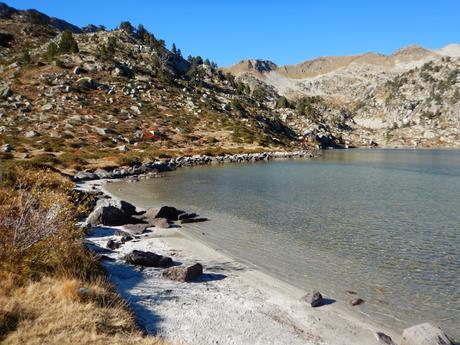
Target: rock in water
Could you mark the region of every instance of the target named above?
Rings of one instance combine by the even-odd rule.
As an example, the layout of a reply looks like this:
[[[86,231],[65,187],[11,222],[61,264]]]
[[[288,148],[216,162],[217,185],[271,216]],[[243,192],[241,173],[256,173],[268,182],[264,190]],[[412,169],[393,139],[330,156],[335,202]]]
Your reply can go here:
[[[322,305],[323,303],[323,298],[320,292],[316,290],[315,290],[310,293],[309,293],[302,298],[305,301],[313,307],[317,307]]]
[[[349,303],[353,306],[357,306],[362,304],[366,302],[362,299],[360,298],[358,298],[353,300]]]
[[[446,336],[440,328],[433,325],[429,323],[424,323],[405,329],[403,333],[401,345],[453,345],[452,341]]]
[[[202,222],[208,221],[208,219],[206,218],[186,218],[181,220],[181,224],[193,223]]]
[[[160,255],[150,252],[146,252],[135,250],[125,256],[125,261],[130,264],[143,266],[150,267],[167,267],[171,266],[173,262],[171,258]]]
[[[390,336],[387,335],[382,332],[376,332],[375,335],[377,339],[380,344],[389,345],[396,345]]]
[[[188,282],[193,280],[197,278],[203,274],[203,265],[197,263],[188,267],[174,267],[167,269],[162,273],[162,277],[172,280],[183,282]]]

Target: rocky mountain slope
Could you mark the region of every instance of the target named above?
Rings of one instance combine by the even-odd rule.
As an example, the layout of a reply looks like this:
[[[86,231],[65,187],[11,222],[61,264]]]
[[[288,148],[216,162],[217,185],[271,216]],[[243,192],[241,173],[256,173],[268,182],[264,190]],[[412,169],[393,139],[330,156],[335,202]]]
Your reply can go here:
[[[349,145],[412,146],[459,146],[460,106],[459,92],[460,46],[452,44],[434,51],[417,46],[410,46],[387,56],[373,53],[352,56],[336,57],[324,57],[289,66],[278,66],[270,61],[258,60],[246,60],[223,70],[235,75],[237,79],[256,87],[261,87],[284,96],[293,101],[304,98],[319,97],[319,101],[332,108],[341,108],[333,117],[336,123],[341,111],[348,114],[345,122],[339,122],[341,129],[331,123],[331,119],[324,119],[334,133]],[[296,129],[310,133],[311,126],[306,125]],[[317,109],[318,117],[324,117],[324,111]]]
[[[106,30],[103,26],[90,25],[80,28],[60,19],[53,18],[34,10],[20,11],[0,2],[0,133],[1,159],[23,159],[31,164],[47,164],[71,171],[123,165],[133,165],[160,157],[205,153],[213,155],[246,151],[295,150],[304,147],[397,146],[447,147],[459,146],[459,46],[453,45],[434,51],[414,46],[403,49],[389,56],[370,53],[351,57],[324,57],[293,66],[278,66],[268,61],[250,60],[226,69],[198,56],[185,59],[177,47],[167,48],[164,41],[150,33],[140,24],[136,29],[127,21],[114,30]]]
[[[136,163],[136,161],[183,154],[277,150],[302,146],[297,134],[282,121],[264,102],[255,99],[244,84],[236,82],[231,75],[225,75],[208,60],[197,56],[184,59],[177,48],[167,49],[164,42],[140,26],[135,29],[126,21],[117,29],[111,31],[92,25],[82,29],[31,11],[18,11],[1,4],[0,9],[0,35],[2,46],[0,56],[0,139],[4,159],[16,158],[48,163],[68,169],[78,169]]]

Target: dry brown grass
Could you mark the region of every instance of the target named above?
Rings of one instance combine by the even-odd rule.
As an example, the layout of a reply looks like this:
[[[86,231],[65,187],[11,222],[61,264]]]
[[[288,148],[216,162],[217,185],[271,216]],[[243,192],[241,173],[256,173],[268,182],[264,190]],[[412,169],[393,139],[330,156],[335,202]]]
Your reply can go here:
[[[167,345],[162,340],[152,337],[145,337],[136,329],[133,317],[115,293],[111,292],[104,282],[98,282],[89,283],[74,279],[47,277],[38,282],[32,283],[20,288],[0,289],[0,319],[8,331],[3,340],[2,344],[138,344]],[[84,289],[88,294],[81,294],[78,289]]]
[[[85,249],[82,243],[83,233],[75,224],[77,215],[82,211],[74,203],[74,196],[71,183],[55,173],[39,171],[30,171],[16,168],[7,172],[0,191],[0,343],[5,344],[143,344],[166,345],[160,339],[153,337],[144,337],[136,326],[134,318],[122,299],[117,294],[108,282],[103,269],[94,254]]]

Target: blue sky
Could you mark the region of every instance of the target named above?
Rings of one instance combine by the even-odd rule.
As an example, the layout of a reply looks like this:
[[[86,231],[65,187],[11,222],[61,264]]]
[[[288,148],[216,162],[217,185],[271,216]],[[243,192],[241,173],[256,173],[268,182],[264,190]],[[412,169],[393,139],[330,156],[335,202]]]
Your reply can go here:
[[[372,51],[388,54],[399,48],[412,44],[419,44],[429,48],[438,48],[449,43],[460,43],[460,0],[399,0],[352,0],[348,1],[332,0],[264,0],[133,0],[129,1],[113,0],[1,0],[11,6],[22,9],[35,8],[49,15],[61,18],[80,26],[90,23],[104,25],[108,28],[113,28],[123,20],[128,20],[134,25],[141,23],[158,37],[165,39],[169,48],[173,41],[184,54],[200,55],[215,61],[222,67],[246,58],[262,58],[271,60],[278,64],[290,64],[325,55],[349,55]]]

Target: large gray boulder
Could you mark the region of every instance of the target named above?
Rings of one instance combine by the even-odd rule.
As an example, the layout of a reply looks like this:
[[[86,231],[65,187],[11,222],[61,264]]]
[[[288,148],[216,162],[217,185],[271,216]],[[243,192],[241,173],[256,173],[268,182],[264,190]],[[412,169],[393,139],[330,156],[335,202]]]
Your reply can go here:
[[[91,225],[96,225],[101,224],[110,226],[123,225],[132,221],[132,217],[136,212],[136,207],[129,203],[121,200],[107,199],[99,199],[94,209],[88,217],[86,222]]]
[[[183,282],[187,282],[195,280],[203,274],[203,265],[197,263],[188,267],[174,267],[166,269],[162,274],[162,277],[172,280]]]
[[[150,267],[168,267],[172,265],[173,261],[171,258],[156,254],[152,252],[147,252],[135,250],[125,256],[125,261],[130,264],[143,266]]]
[[[440,328],[429,323],[424,323],[405,329],[403,333],[401,345],[453,345],[452,341],[448,338]]]

